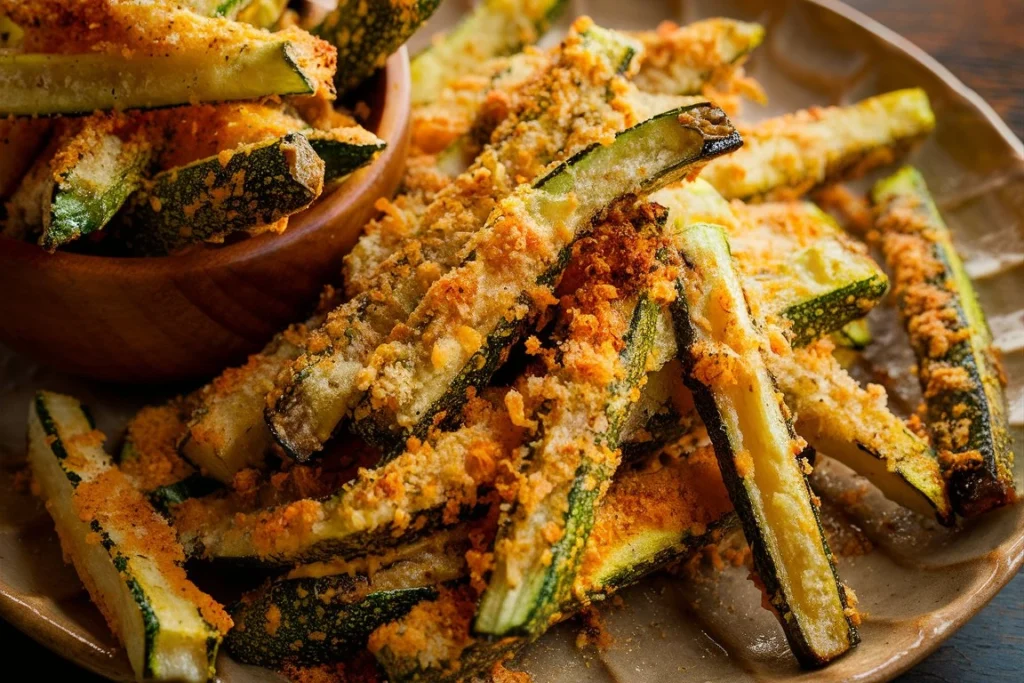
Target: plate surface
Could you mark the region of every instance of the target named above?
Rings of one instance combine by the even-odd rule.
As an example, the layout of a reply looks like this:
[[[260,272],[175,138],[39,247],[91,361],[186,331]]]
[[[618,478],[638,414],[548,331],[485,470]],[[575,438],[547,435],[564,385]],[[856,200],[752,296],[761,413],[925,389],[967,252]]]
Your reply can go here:
[[[876,547],[866,555],[841,557],[839,568],[845,581],[857,592],[865,619],[860,647],[821,672],[800,672],[774,619],[760,608],[760,596],[741,569],[728,569],[713,582],[659,576],[623,593],[622,605],[601,610],[612,644],[606,651],[575,648],[576,626],[563,624],[529,649],[515,666],[533,673],[537,681],[722,681],[765,680],[886,681],[922,659],[986,604],[1024,563],[1024,505],[1004,509],[950,533],[893,506],[871,491],[855,506],[830,517],[848,540],[854,523]],[[938,116],[938,129],[911,160],[922,169],[954,233],[1006,361],[1019,488],[1024,462],[1020,455],[1024,437],[1024,319],[1024,147],[986,105],[942,67],[898,36],[841,4],[827,0],[654,1],[573,0],[569,15],[587,13],[601,24],[618,28],[649,28],[666,18],[680,23],[715,15],[761,21],[769,34],[747,69],[763,83],[771,99],[768,107],[746,106],[742,119],[751,120],[810,105],[846,103],[890,89],[917,85],[926,89]],[[25,408],[34,389],[45,388],[77,394],[95,407],[101,427],[114,441],[134,407],[160,396],[63,378],[0,348],[0,506],[0,614],[47,646],[85,667],[119,681],[132,678],[126,661],[70,568],[63,565],[52,525],[42,506],[28,495],[11,493],[14,478],[24,461]],[[915,382],[906,371],[913,362],[891,310],[871,314],[876,336],[871,359],[888,379],[892,406],[904,410],[919,400]],[[861,482],[827,460],[816,472],[814,483],[827,505]],[[283,680],[270,672],[238,665],[222,655],[219,677],[226,682]],[[449,0],[414,42],[422,47],[431,32],[449,26],[468,3]]]

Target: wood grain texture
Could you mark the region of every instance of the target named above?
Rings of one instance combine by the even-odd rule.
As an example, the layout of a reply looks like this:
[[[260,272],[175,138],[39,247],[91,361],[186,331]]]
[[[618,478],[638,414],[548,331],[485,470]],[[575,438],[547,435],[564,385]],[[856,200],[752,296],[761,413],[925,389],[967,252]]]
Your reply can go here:
[[[1020,0],[858,0],[846,0],[848,4],[904,36],[936,58],[967,85],[978,92],[1000,115],[1018,137],[1024,137],[1024,3]]]
[[[394,194],[404,169],[409,127],[409,68],[407,52],[404,48],[390,58],[382,76],[360,96],[376,117],[366,125],[389,145],[374,162],[352,175],[344,184],[292,218],[284,235],[267,234],[216,247],[205,247],[177,256],[157,258],[111,258],[60,252],[50,255],[34,244],[0,238],[0,339],[15,350],[67,373],[108,381],[140,383],[175,381],[210,376],[261,348],[277,331],[310,315],[325,282],[340,282],[342,259],[375,212],[377,199]]]

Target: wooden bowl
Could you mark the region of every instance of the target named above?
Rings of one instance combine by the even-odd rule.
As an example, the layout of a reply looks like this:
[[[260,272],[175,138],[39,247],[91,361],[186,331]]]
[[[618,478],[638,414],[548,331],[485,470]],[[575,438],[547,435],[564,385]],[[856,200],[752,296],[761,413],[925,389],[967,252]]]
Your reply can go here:
[[[375,212],[376,199],[393,194],[403,172],[408,140],[410,83],[408,54],[405,48],[394,54],[364,96],[374,114],[367,127],[388,143],[384,152],[371,164],[295,218],[283,235],[266,235],[176,256],[156,258],[115,258],[66,253],[49,254],[33,244],[0,238],[0,340],[20,353],[67,373],[103,380],[134,383],[174,381],[209,376],[260,348],[274,333],[311,312],[324,282],[340,280],[341,260]]]

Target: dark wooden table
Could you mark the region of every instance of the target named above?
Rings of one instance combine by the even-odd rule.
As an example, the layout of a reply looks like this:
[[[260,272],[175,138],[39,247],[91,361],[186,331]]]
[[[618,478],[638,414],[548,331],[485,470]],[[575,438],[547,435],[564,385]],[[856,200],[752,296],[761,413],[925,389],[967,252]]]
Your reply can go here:
[[[1019,137],[1024,137],[1024,0],[846,0],[853,6],[907,37],[935,57],[991,104]],[[958,683],[1018,681],[1024,677],[1024,575],[1018,575],[986,608],[925,661],[898,679],[898,683]],[[4,622],[0,621],[0,652],[11,655],[7,662],[32,662],[34,679],[45,681],[74,681],[82,683],[101,683],[101,679],[83,672],[41,647]]]

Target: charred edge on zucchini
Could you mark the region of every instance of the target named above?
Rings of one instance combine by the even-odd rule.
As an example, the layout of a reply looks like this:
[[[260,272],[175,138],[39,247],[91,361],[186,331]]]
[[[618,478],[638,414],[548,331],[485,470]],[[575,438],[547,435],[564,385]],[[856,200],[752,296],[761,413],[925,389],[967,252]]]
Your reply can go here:
[[[341,0],[336,9],[325,17],[311,32],[330,42],[337,48],[338,56],[335,84],[339,92],[344,92],[357,85],[384,65],[391,54],[398,50],[423,22],[429,18],[440,4],[440,0],[383,1],[368,3],[364,0]]]
[[[1004,386],[1005,382],[999,358],[977,296],[952,241],[952,236],[932,199],[921,175],[909,166],[877,184],[872,193],[879,212],[877,225],[881,232],[882,248],[892,272],[897,302],[918,361],[918,371],[927,412],[927,424],[949,484],[951,498],[958,513],[970,517],[1013,502],[1016,498]]]
[[[673,305],[673,317],[685,376],[714,447],[727,488],[741,520],[759,578],[799,662],[806,667],[820,666],[848,651],[859,639],[847,604],[845,587],[839,581],[805,473],[806,464],[797,458],[804,449],[787,420],[787,412],[763,358],[770,344],[751,318],[723,229],[699,223],[680,235],[679,248],[686,265],[677,285],[678,295]]]
[[[231,621],[218,604],[190,583],[181,565],[185,558],[172,530],[113,463],[102,447],[103,435],[97,432],[90,416],[74,398],[40,391],[31,403],[29,415],[29,461],[66,553],[106,620],[125,647],[138,679],[204,681],[213,677],[216,652],[223,636],[231,626]]]
[[[411,332],[405,340],[386,343],[375,352],[376,382],[358,410],[356,425],[361,434],[393,453],[411,436],[421,437],[433,426],[456,417],[469,389],[486,383],[512,347],[532,322],[539,305],[530,294],[538,288],[548,288],[558,280],[574,241],[588,231],[592,218],[621,197],[652,192],[693,172],[709,160],[740,147],[741,140],[721,110],[705,104],[665,112],[618,134],[612,144],[589,148],[559,166],[528,189],[522,188],[502,202],[470,245],[471,253],[463,264],[435,282],[407,323]],[[465,318],[450,309],[448,292],[499,292],[485,311],[473,311]],[[514,236],[538,244],[536,255],[521,253],[514,260],[501,245]],[[417,389],[411,394],[389,390],[401,374],[403,387],[411,380]],[[480,343],[466,346],[457,337],[461,330]],[[437,340],[427,345],[424,336]]]
[[[430,103],[451,83],[490,59],[519,52],[523,46],[535,43],[567,6],[567,0],[542,0],[538,2],[530,0],[489,0],[479,4],[449,32],[414,57],[411,62],[412,104],[416,106]]]
[[[443,189],[410,230],[411,238],[381,263],[359,294],[329,314],[326,323],[312,335],[303,355],[282,373],[268,398],[266,420],[272,434],[289,455],[301,461],[317,453],[361,399],[368,379],[364,366],[375,349],[412,314],[435,278],[443,275],[462,261],[464,246],[484,225],[493,206],[513,191],[514,185],[502,179],[523,175],[530,178],[552,158],[560,158],[581,143],[573,143],[573,122],[601,111],[604,131],[613,132],[626,118],[609,99],[613,83],[620,82],[618,65],[633,54],[635,43],[581,20],[563,43],[558,57],[547,67],[542,78],[523,84],[522,109],[514,112],[495,135],[495,141],[471,170]],[[536,114],[533,103],[553,97],[567,82],[586,82],[571,89],[562,107]],[[380,246],[367,234],[356,249],[372,253]],[[535,154],[523,155],[524,144]],[[599,67],[600,75],[590,71]]]
[[[124,236],[134,254],[152,256],[165,255],[201,241],[220,241],[234,232],[270,225],[308,206],[322,191],[325,165],[301,133],[293,133],[279,139],[248,145],[181,167],[159,173],[131,198],[121,216],[124,227]]]
[[[792,198],[823,184],[856,177],[874,168],[891,162],[934,128],[935,120],[927,95],[921,89],[906,89],[872,97],[853,105],[805,110],[778,118],[760,122],[743,133],[745,146],[742,151],[708,166],[702,176],[727,198],[745,199],[777,196]]]

